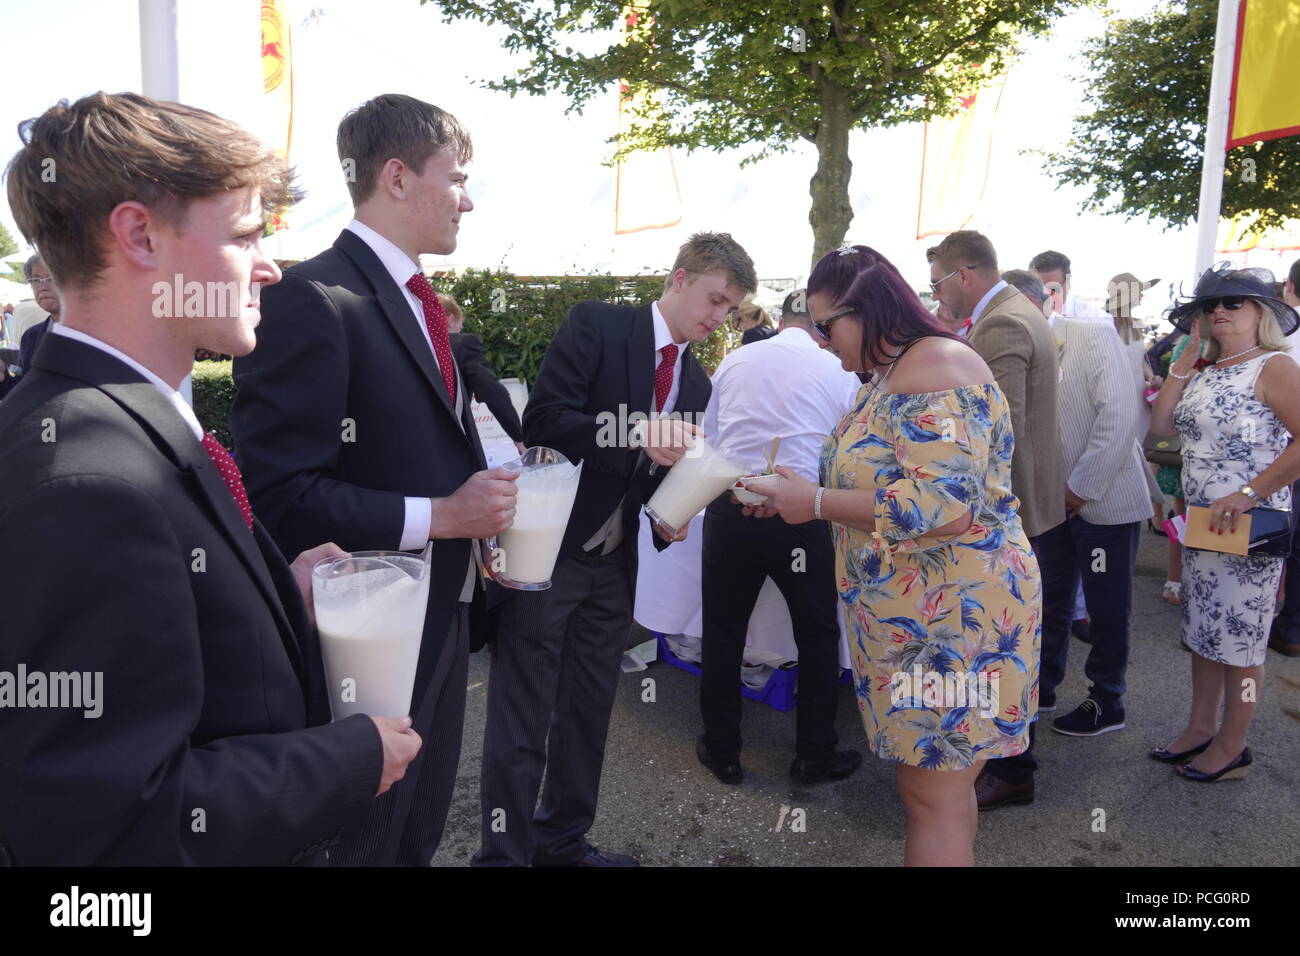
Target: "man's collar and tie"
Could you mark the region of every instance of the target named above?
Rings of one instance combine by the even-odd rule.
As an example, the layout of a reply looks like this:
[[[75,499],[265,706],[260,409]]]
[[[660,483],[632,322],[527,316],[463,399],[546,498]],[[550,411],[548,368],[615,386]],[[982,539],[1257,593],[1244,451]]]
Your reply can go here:
[[[444,307],[438,298],[429,279],[422,272],[417,272],[406,281],[406,286],[415,296],[422,306],[426,325],[429,335],[448,394],[454,407],[456,400],[456,375],[450,347],[447,321]]]
[[[213,434],[204,432],[192,408],[178,392],[152,371],[128,355],[99,339],[80,330],[67,327],[60,323],[51,326],[50,332],[88,345],[117,359],[142,376],[159,390],[185,422],[190,431],[199,442],[218,471],[231,494],[250,532],[253,528],[251,507],[238,467],[230,454]]]

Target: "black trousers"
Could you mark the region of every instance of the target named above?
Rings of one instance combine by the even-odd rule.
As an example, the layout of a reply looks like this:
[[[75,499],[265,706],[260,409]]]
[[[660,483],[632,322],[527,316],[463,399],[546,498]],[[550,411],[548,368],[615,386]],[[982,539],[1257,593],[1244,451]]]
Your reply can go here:
[[[342,836],[341,843],[329,851],[330,866],[429,866],[440,842],[453,793],[460,753],[465,708],[468,667],[468,604],[460,604],[419,706],[413,708],[413,727],[422,739],[422,747],[401,780],[373,801],[363,826]]]
[[[558,864],[578,861],[585,852],[584,836],[594,821],[607,732],[632,618],[632,589],[623,548],[636,547],[635,537],[608,556],[589,551],[558,560],[549,590],[515,593],[502,608],[498,639],[492,651],[480,789],[482,809],[481,847],[472,864],[486,866],[527,866],[535,862]],[[545,770],[545,790],[537,804]]]
[[[741,748],[741,666],[749,619],[765,578],[770,576],[781,591],[789,607],[798,654],[796,756],[816,762],[830,757],[838,739],[834,728],[839,670],[839,639],[834,554],[828,525],[821,520],[790,526],[779,518],[747,518],[727,499],[710,504],[705,516],[702,567],[703,625],[701,709],[707,746],[717,760],[738,761]]]

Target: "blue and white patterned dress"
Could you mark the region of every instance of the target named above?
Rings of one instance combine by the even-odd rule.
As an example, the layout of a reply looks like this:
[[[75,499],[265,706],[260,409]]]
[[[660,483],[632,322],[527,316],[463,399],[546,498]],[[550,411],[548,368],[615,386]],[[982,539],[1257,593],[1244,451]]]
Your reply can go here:
[[[1270,352],[1223,370],[1212,365],[1197,373],[1186,389],[1174,412],[1174,423],[1182,438],[1182,480],[1187,504],[1207,506],[1256,479],[1286,449],[1290,433],[1277,416],[1255,396],[1255,385],[1266,362],[1280,353]],[[1182,623],[1184,644],[1204,658],[1233,666],[1262,666],[1283,566],[1282,557],[1232,555],[1187,547],[1183,549]],[[1286,486],[1258,504],[1262,507],[1290,510],[1291,486]]]

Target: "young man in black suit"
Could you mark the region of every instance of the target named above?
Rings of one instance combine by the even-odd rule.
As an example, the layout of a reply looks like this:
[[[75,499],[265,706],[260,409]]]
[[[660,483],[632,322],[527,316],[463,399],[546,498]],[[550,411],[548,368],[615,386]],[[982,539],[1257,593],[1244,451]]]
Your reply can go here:
[[[584,301],[573,308],[547,350],[522,421],[526,445],[552,447],[583,466],[581,483],[548,591],[520,592],[502,608],[498,642],[493,648],[481,783],[482,840],[475,864],[637,866],[632,857],[596,850],[584,838],[594,819],[607,730],[632,616],[641,510],[668,470],[686,451],[710,396],[709,378],[689,348],[708,336],[758,284],[751,259],[728,234],[705,234],[693,236],[680,250],[659,301],[636,307]],[[630,433],[625,425],[637,416],[682,415]],[[661,528],[656,528],[659,549],[673,539]],[[536,803],[544,769],[547,788]]]
[[[508,527],[514,514],[514,474],[500,469],[488,471],[470,411],[470,399],[450,351],[445,314],[419,264],[419,255],[454,252],[461,215],[471,210],[464,167],[472,155],[469,135],[450,114],[409,96],[382,94],[345,116],[338,130],[338,148],[356,215],[328,251],[288,269],[282,282],[265,293],[258,351],[234,362],[236,393],[229,421],[252,503],[286,555],[322,537],[350,550],[421,550],[432,540],[432,575],[411,713],[425,744],[406,781],[375,802],[368,820],[330,854],[331,865],[429,865],[442,835],[459,757],[467,679],[470,606],[485,601],[475,542]]]
[[[1,650],[0,695],[0,862],[35,865],[283,864],[313,862],[399,778],[421,743],[401,715],[330,720],[319,649],[303,599],[313,561],[340,549],[321,545],[288,566],[247,507],[237,469],[177,392],[199,346],[240,356],[254,347],[259,286],[277,282],[280,272],[259,245],[267,214],[295,197],[288,171],[270,149],[232,123],[203,111],[129,94],[92,94],[70,105],[64,101],[21,127],[25,144],[8,167],[8,198],[23,235],[38,244],[63,296],[62,322],[50,329],[22,383],[0,406],[0,577],[6,593]],[[203,306],[175,309],[197,287]],[[57,179],[43,177],[53,158]]]

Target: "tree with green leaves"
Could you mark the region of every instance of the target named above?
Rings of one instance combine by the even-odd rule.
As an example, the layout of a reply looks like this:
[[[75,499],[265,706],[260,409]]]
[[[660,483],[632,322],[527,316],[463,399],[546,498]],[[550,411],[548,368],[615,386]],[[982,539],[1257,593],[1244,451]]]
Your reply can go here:
[[[649,28],[624,42],[621,32],[627,7],[619,0],[420,0],[435,3],[447,20],[470,19],[507,28],[505,48],[531,58],[518,72],[486,85],[513,95],[564,92],[576,112],[623,81],[629,97],[652,90],[662,95],[662,108],[637,108],[635,120],[617,144],[616,158],[634,150],[666,146],[720,150],[754,147],[747,164],[804,140],[815,145],[819,162],[810,182],[813,261],[842,242],[851,222],[849,138],[851,130],[913,122],[950,114],[982,81],[981,65],[1000,73],[1016,50],[1017,37],[1044,33],[1056,16],[1088,0],[771,0],[642,0],[634,5],[638,18],[649,18]]]
[[[18,251],[18,247],[15,241],[5,225],[0,222],[0,257],[8,256]]]
[[[1089,111],[1075,119],[1072,136],[1065,150],[1048,156],[1047,168],[1060,184],[1083,185],[1091,190],[1084,206],[1091,210],[1184,225],[1197,216],[1218,4],[1212,0],[1192,0],[1139,18],[1111,22],[1104,35],[1089,42],[1082,56],[1090,89],[1086,99]],[[1235,148],[1227,154],[1221,211],[1224,218],[1246,214],[1254,230],[1264,230],[1300,215],[1300,137],[1289,137]]]

